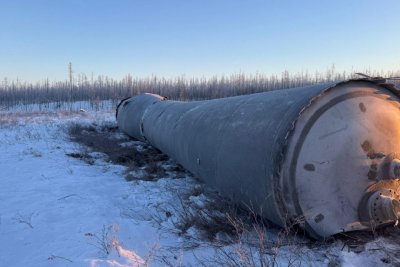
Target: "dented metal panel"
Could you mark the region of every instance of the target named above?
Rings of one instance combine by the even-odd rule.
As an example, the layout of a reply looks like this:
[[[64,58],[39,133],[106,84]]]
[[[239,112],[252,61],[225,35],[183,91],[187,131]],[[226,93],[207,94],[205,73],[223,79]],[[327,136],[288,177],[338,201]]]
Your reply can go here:
[[[344,231],[368,229],[373,218],[360,210],[369,210],[368,201],[364,199],[369,187],[383,179],[392,179],[397,187],[399,171],[394,167],[397,159],[396,152],[400,150],[400,115],[397,90],[390,85],[378,80],[374,81],[364,79],[332,84],[320,85],[205,101],[188,102],[168,101],[159,96],[147,94],[139,95],[123,101],[118,108],[117,120],[121,130],[138,139],[147,141],[172,157],[199,178],[239,204],[243,204],[282,227],[289,222],[303,221],[303,226],[313,237],[320,238]],[[388,210],[395,209],[396,203],[390,204],[394,195],[378,202]],[[384,212],[390,221],[396,213]]]

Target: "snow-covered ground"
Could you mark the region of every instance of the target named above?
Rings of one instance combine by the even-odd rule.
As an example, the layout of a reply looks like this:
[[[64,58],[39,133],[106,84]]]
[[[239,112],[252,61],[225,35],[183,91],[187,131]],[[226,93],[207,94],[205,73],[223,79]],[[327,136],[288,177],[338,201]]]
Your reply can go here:
[[[208,197],[201,193],[189,194],[198,190],[200,184],[188,174],[180,178],[176,178],[173,171],[165,173],[164,178],[148,181],[137,179],[129,182],[125,179],[126,167],[110,163],[105,155],[91,151],[92,164],[67,155],[81,152],[84,147],[70,140],[67,129],[72,123],[90,124],[94,122],[98,125],[114,123],[115,115],[111,107],[83,112],[28,109],[36,112],[22,113],[20,109],[0,112],[0,266],[205,266],[228,265],[246,266],[262,264],[258,253],[260,246],[253,247],[241,242],[223,242],[215,243],[203,237],[195,227],[190,227],[183,232],[176,227],[186,210],[196,206],[201,210]],[[314,243],[306,239],[294,239],[286,244],[280,243],[277,228],[262,234],[272,244],[262,258],[274,266],[373,266],[399,264],[399,240],[382,237],[363,245],[359,250],[349,250],[344,241],[340,240],[325,244]],[[140,149],[141,144],[137,142],[126,142],[125,146],[133,145]],[[233,239],[217,233],[219,240]],[[249,239],[253,238],[253,232],[243,234]],[[185,209],[183,202],[191,202]],[[134,175],[140,176],[140,168]],[[79,105],[79,109],[90,105]],[[120,138],[118,132],[114,138]],[[254,238],[260,237],[259,232]]]

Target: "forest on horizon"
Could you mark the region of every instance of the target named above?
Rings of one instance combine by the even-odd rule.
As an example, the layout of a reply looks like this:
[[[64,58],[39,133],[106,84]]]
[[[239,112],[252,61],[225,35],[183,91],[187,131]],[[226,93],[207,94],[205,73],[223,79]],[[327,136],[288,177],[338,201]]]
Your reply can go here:
[[[39,104],[83,101],[118,100],[144,92],[159,94],[174,100],[203,100],[255,93],[281,89],[308,86],[321,83],[328,83],[363,77],[353,72],[337,72],[333,66],[325,71],[311,73],[307,71],[292,73],[286,70],[279,75],[275,74],[269,75],[261,73],[251,74],[240,73],[210,77],[189,77],[183,76],[172,78],[165,78],[154,75],[147,77],[133,77],[130,73],[121,79],[116,79],[103,75],[95,77],[80,73],[75,75],[70,63],[68,71],[68,78],[63,81],[52,81],[45,79],[39,82],[32,83],[24,81],[3,79],[0,83],[0,106],[5,109],[18,104],[30,104],[35,103]],[[371,77],[385,77],[399,88],[400,84],[399,78],[400,70],[388,71],[364,70],[363,73]]]

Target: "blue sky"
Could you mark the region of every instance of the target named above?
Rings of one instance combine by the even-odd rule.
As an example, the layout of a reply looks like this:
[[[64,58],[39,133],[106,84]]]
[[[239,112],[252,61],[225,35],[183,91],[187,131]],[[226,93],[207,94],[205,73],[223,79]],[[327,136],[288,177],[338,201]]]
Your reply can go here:
[[[72,62],[75,73],[104,74],[118,79],[129,73],[135,76],[147,76],[152,74],[169,77],[184,74],[188,76],[208,76],[241,72],[254,73],[279,74],[286,69],[292,72],[324,70],[334,64],[337,70],[363,70],[367,68],[379,70],[400,70],[400,0],[377,1],[323,0],[316,1],[206,0],[157,0],[128,1],[120,0],[0,0],[0,79],[8,78],[35,81],[47,78],[51,80],[67,80],[68,63]]]

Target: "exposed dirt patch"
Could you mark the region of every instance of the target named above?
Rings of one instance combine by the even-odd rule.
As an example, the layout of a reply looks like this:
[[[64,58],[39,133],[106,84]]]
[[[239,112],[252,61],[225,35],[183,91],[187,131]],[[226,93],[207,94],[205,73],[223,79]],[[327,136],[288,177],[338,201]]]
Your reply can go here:
[[[166,176],[168,172],[176,172],[175,177],[183,177],[184,169],[178,165],[174,164],[169,164],[169,157],[157,149],[147,144],[131,138],[119,131],[115,123],[111,123],[103,125],[91,124],[87,125],[76,123],[69,126],[69,133],[72,140],[82,145],[88,150],[77,153],[70,153],[66,156],[82,159],[89,164],[93,164],[95,160],[90,152],[99,152],[106,155],[107,159],[114,164],[122,165],[127,167],[125,178],[129,181],[136,180],[156,180]]]

